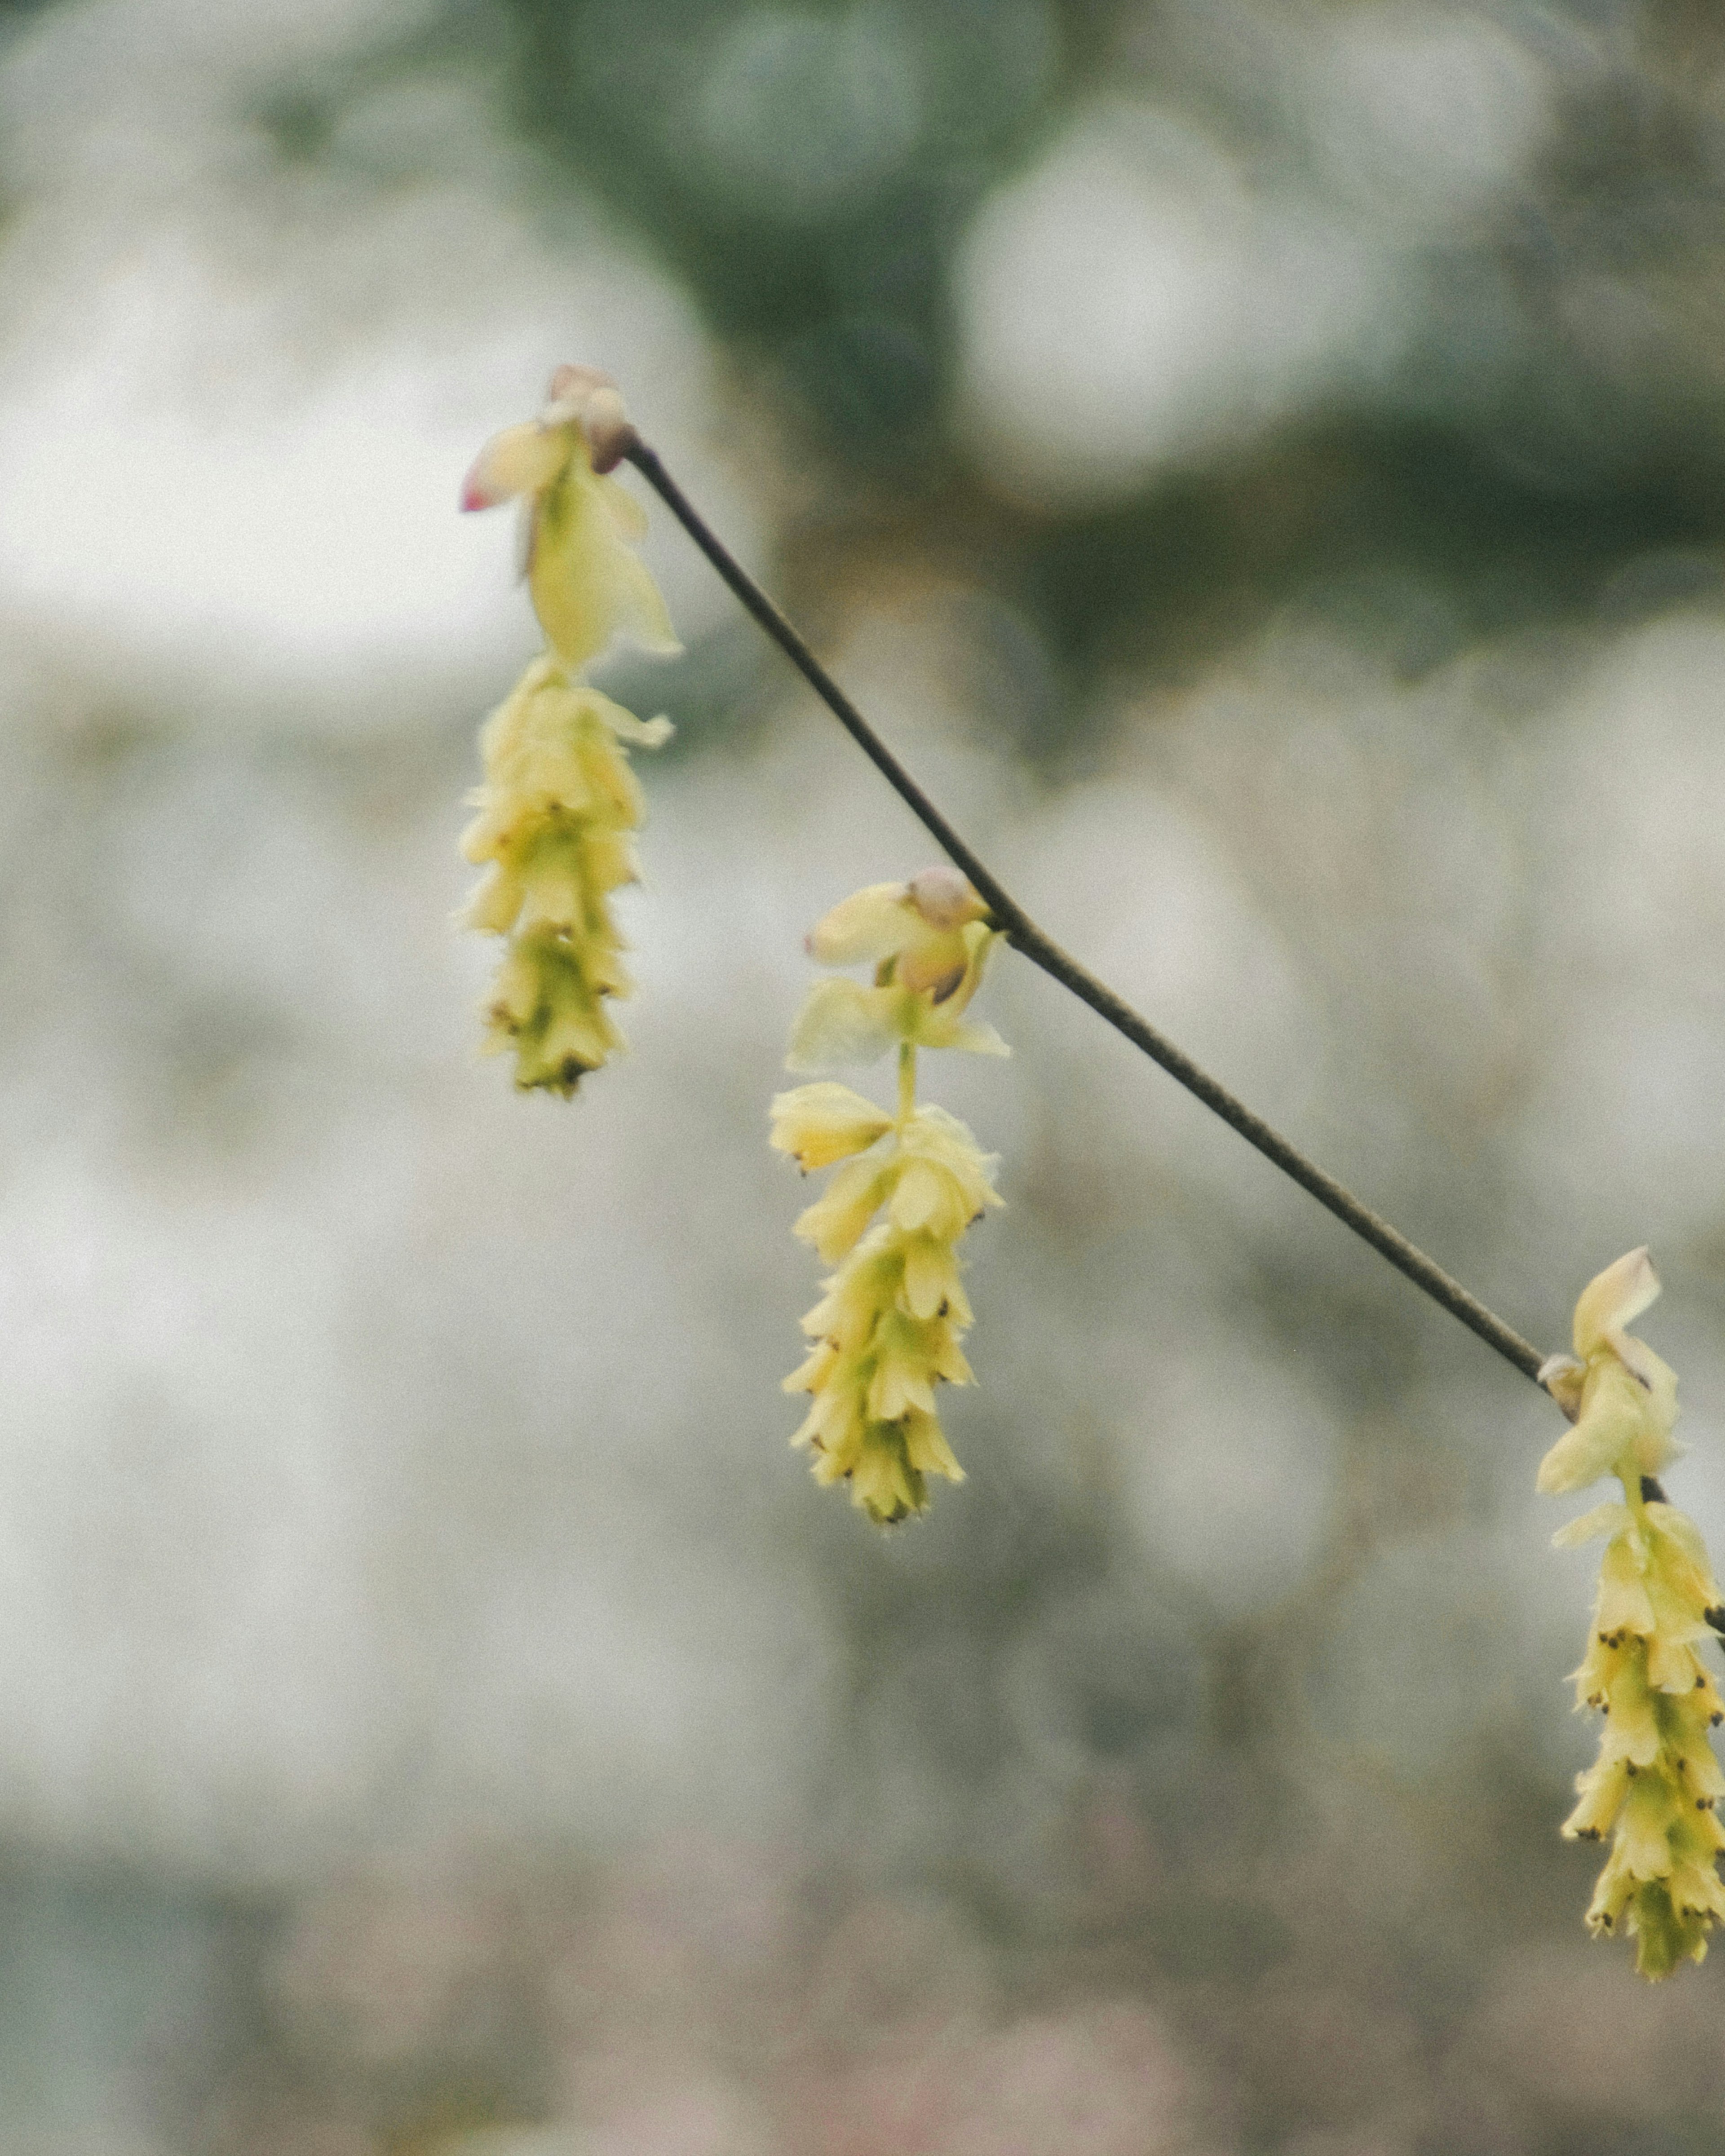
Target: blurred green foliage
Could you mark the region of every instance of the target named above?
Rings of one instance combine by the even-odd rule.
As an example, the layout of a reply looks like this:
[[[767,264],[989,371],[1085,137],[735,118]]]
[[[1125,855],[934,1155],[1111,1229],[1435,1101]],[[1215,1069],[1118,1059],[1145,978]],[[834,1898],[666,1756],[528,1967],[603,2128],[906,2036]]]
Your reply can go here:
[[[1055,664],[1028,726],[1002,719],[1039,759],[1080,751],[1094,682],[1122,665],[1178,683],[1282,608],[1313,613],[1415,677],[1481,636],[1532,623],[1628,619],[1719,583],[1725,449],[1719,376],[1698,344],[1696,316],[1714,308],[1721,123],[1693,95],[1697,48],[1718,40],[1705,10],[1486,10],[1548,74],[1558,126],[1530,183],[1477,230],[1435,242],[1411,234],[1427,311],[1391,370],[1286,422],[1155,475],[1134,499],[1102,510],[1041,510],[998,496],[952,441],[953,250],[988,191],[1025,166],[1087,96],[1119,91],[1186,111],[1245,153],[1262,187],[1320,190],[1329,144],[1232,30],[1240,11],[1044,0],[495,0],[444,23],[506,64],[521,126],[581,187],[612,204],[695,293],[737,373],[844,487],[861,485],[877,522],[911,506],[924,532],[969,551]],[[1576,295],[1602,291],[1636,317],[1632,346],[1577,329]],[[733,720],[750,705],[740,682],[716,701]]]

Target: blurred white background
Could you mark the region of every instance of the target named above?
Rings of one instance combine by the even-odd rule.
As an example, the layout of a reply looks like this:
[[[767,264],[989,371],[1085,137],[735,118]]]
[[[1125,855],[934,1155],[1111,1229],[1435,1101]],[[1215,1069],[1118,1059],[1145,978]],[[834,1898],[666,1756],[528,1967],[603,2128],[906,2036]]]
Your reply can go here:
[[[1645,1330],[1681,1370],[1692,1455],[1671,1493],[1725,1549],[1725,753],[1717,206],[1725,172],[1725,45],[1710,10],[1278,0],[62,0],[0,16],[0,2148],[7,2156],[1289,2156],[1725,2149],[1725,2053],[1712,1971],[1655,1994],[1580,1927],[1591,1866],[1555,1838],[1589,1737],[1559,1681],[1579,1656],[1590,1558],[1531,1493],[1554,1410],[1048,982],[1003,956],[978,1007],[1012,1041],[1009,1063],[931,1060],[925,1086],[1002,1154],[1008,1203],[973,1238],[978,1387],[945,1414],[971,1480],[889,1538],[870,1531],[785,1441],[814,1265],[790,1235],[797,1179],[763,1142],[807,973],[801,937],[857,886],[930,858],[907,814],[745,624],[656,510],[647,553],[690,649],[608,683],[675,744],[641,765],[647,881],[621,903],[638,953],[631,1052],[570,1105],[520,1096],[480,1059],[476,1010],[495,953],[451,919],[475,726],[536,644],[505,520],[454,513],[462,469],[484,436],[535,408],[552,364],[611,368],[649,438],[1007,885],[1152,1019],[1544,1347],[1580,1286],[1643,1240],[1667,1283]]]

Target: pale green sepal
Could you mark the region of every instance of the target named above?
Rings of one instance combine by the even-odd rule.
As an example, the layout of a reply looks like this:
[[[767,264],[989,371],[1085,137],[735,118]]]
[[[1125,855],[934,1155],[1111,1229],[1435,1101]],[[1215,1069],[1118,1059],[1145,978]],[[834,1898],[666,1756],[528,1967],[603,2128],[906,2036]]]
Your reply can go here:
[[[1013,1050],[992,1024],[985,1021],[947,1019],[942,1009],[937,1007],[917,1029],[915,1037],[918,1045],[932,1048],[951,1049],[1000,1057],[1010,1057]]]
[[[793,1025],[786,1058],[786,1068],[798,1074],[809,1074],[873,1062],[902,1037],[897,1019],[903,997],[893,990],[867,988],[847,978],[838,977],[819,981],[810,988]]]
[[[817,1081],[776,1096],[771,1105],[771,1145],[794,1158],[804,1171],[829,1165],[868,1149],[892,1127],[892,1116],[845,1085],[830,1080]]]
[[[593,710],[615,736],[631,746],[656,751],[674,737],[675,726],[668,716],[662,715],[644,721],[595,690],[585,692],[593,699]]]
[[[1597,1538],[1615,1534],[1628,1524],[1630,1515],[1627,1507],[1619,1502],[1604,1502],[1558,1529],[1551,1538],[1553,1548],[1577,1548]]]
[[[1553,1495],[1583,1488],[1609,1472],[1644,1429],[1645,1395],[1635,1379],[1621,1364],[1614,1362],[1594,1373],[1580,1418],[1551,1448],[1540,1464],[1536,1485],[1540,1494]]]
[[[1594,1278],[1584,1289],[1576,1306],[1573,1331],[1575,1353],[1586,1363],[1604,1346],[1609,1345],[1620,1353],[1614,1336],[1647,1310],[1661,1293],[1661,1286],[1646,1245],[1627,1253]]]
[[[906,885],[898,882],[874,885],[855,892],[831,908],[809,933],[806,942],[809,955],[822,965],[834,967],[880,961],[896,954],[924,924],[908,901]]]

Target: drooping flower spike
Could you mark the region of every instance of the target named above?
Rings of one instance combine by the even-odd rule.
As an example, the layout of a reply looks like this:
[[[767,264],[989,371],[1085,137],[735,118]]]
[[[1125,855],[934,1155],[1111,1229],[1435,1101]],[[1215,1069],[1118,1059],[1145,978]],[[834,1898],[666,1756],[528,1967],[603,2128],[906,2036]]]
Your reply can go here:
[[[816,983],[793,1027],[788,1066],[803,1071],[873,1060],[895,1044],[899,1050],[899,1099],[896,1115],[830,1079],[805,1085],[774,1098],[771,1143],[807,1170],[845,1163],[794,1227],[834,1270],[802,1326],[814,1344],[784,1388],[814,1396],[793,1444],[809,1448],[818,1481],[850,1483],[853,1501],[883,1526],[927,1509],[928,1476],[964,1479],[938,1422],[935,1385],[973,1381],[959,1342],[973,1321],[956,1247],[969,1224],[1001,1201],[992,1183],[994,1164],[958,1119],[914,1097],[917,1045],[1009,1053],[994,1030],[963,1019],[994,937],[976,893],[952,870],[936,868],[904,884],[872,886],[834,907],[808,938],[811,954],[827,965],[873,962],[872,986],[840,978]]]
[[[644,530],[644,512],[608,474],[634,437],[614,383],[593,368],[559,367],[541,418],[495,436],[481,452],[463,487],[464,510],[522,501],[529,592],[548,643],[481,732],[485,783],[471,798],[480,812],[462,839],[467,859],[491,870],[463,917],[470,927],[509,937],[508,950],[486,1015],[488,1050],[515,1048],[516,1086],[571,1095],[580,1079],[625,1045],[605,1004],[631,992],[608,895],[639,875],[632,834],[643,820],[643,796],[628,763],[628,747],[659,747],[672,731],[663,717],[644,723],[577,677],[620,635],[659,652],[679,649],[658,589],[629,542]]]
[[[480,737],[487,780],[472,798],[478,812],[461,842],[467,859],[491,870],[465,912],[465,925],[511,939],[486,1018],[488,1051],[516,1049],[517,1086],[571,1095],[582,1076],[620,1050],[624,1042],[605,1009],[606,999],[629,995],[633,986],[621,959],[625,946],[608,905],[610,891],[638,878],[633,832],[641,821],[642,793],[627,761],[627,745],[657,747],[671,732],[666,719],[643,722],[590,686],[571,684],[556,660],[542,656],[486,723]]]
[[[1666,1497],[1657,1476],[1676,1457],[1676,1376],[1653,1351],[1625,1329],[1658,1296],[1660,1285],[1645,1248],[1630,1253],[1591,1281],[1575,1308],[1573,1356],[1552,1357],[1539,1374],[1574,1425],[1541,1461],[1538,1487],[1550,1495],[1581,1488],[1610,1473],[1620,1481],[1624,1499],[1602,1504],[1558,1532],[1558,1547],[1606,1538],[1588,1655],[1574,1676],[1579,1708],[1597,1707],[1606,1717],[1596,1762],[1576,1783],[1579,1800],[1562,1829],[1568,1838],[1613,1840],[1586,1917],[1594,1934],[1622,1932],[1636,1938],[1638,1970],[1653,1979],[1667,1975],[1681,1958],[1703,1959],[1712,1925],[1725,1914],[1725,1890],[1714,1867],[1725,1836],[1713,1809],[1725,1783],[1708,1738],[1725,1710],[1698,1648],[1725,1625],[1725,1609],[1698,1529]]]

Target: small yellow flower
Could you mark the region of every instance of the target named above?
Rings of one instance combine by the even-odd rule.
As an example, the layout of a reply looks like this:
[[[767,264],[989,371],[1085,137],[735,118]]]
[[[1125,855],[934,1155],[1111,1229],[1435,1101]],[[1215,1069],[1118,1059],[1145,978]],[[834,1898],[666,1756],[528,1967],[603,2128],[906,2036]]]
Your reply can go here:
[[[1574,1424],[1542,1460],[1538,1487],[1549,1494],[1583,1487],[1609,1472],[1622,1483],[1624,1501],[1602,1503],[1553,1537],[1563,1548],[1606,1537],[1588,1655],[1574,1676],[1579,1707],[1597,1707],[1606,1717],[1596,1763],[1577,1779],[1579,1802],[1562,1829],[1566,1837],[1614,1841],[1586,1917],[1594,1933],[1624,1932],[1637,1939],[1637,1969],[1649,1979],[1666,1976],[1681,1958],[1703,1959],[1712,1922],[1725,1915],[1725,1892],[1714,1866],[1725,1839],[1713,1808],[1725,1785],[1707,1734],[1725,1716],[1716,1686],[1697,1650],[1725,1623],[1725,1610],[1698,1529],[1667,1500],[1656,1476],[1675,1456],[1676,1373],[1625,1327],[1657,1297],[1659,1283],[1645,1248],[1629,1254],[1591,1281],[1576,1306],[1574,1357],[1553,1357],[1539,1374]]]
[[[460,506],[471,511],[518,499],[523,506],[525,569],[533,605],[551,648],[571,672],[588,665],[619,634],[652,651],[670,654],[680,649],[658,588],[633,548],[646,532],[645,512],[608,472],[632,434],[611,379],[593,369],[564,366],[552,376],[547,403],[537,419],[507,429],[485,444],[464,482]]]
[[[869,1060],[896,1042],[900,1053],[900,1099],[896,1116],[839,1082],[810,1082],[773,1100],[772,1143],[804,1168],[837,1168],[825,1191],[798,1219],[794,1229],[834,1270],[802,1326],[814,1344],[784,1389],[812,1394],[811,1408],[792,1442],[810,1449],[817,1481],[849,1482],[854,1502],[883,1526],[927,1508],[928,1476],[964,1479],[938,1423],[935,1386],[974,1381],[960,1343],[973,1321],[956,1247],[970,1224],[1002,1201],[993,1184],[993,1165],[964,1125],[940,1108],[914,1101],[916,1046],[947,1045],[1007,1053],[993,1030],[962,1022],[993,940],[980,901],[963,877],[937,869],[902,885],[880,885],[855,895],[824,917],[809,939],[810,953],[826,964],[875,963],[874,985],[824,981],[813,988],[793,1029],[790,1068]]]
[[[478,812],[462,839],[466,858],[490,870],[465,913],[467,926],[510,937],[509,948],[487,1015],[487,1050],[515,1049],[516,1086],[569,1096],[583,1074],[598,1067],[625,1045],[605,1009],[606,999],[629,994],[632,984],[621,957],[625,946],[611,914],[608,896],[638,875],[632,833],[641,820],[642,800],[624,744],[657,747],[671,731],[665,719],[644,723],[590,686],[571,685],[559,662],[547,655],[534,662],[481,732],[486,783],[471,797]]]
[[[966,879],[950,869],[935,867],[904,883],[870,886],[832,908],[807,938],[810,955],[829,968],[869,963],[875,968],[871,985],[840,977],[819,983],[808,994],[793,1029],[786,1065],[795,1072],[813,1072],[871,1062],[897,1044],[1005,1055],[1009,1051],[993,1027],[965,1020],[963,1014],[978,987],[998,933],[988,926],[986,910]]]
[[[866,1149],[892,1127],[892,1116],[844,1085],[827,1082],[808,1085],[776,1097],[772,1106],[773,1147],[795,1158],[803,1170],[827,1166]]]

